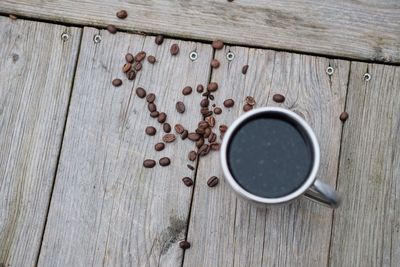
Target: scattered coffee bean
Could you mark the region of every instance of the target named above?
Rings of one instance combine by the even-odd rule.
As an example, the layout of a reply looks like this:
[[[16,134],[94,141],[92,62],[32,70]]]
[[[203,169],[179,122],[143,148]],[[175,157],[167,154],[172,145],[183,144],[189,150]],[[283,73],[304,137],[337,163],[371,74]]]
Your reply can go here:
[[[178,113],[184,113],[185,111],[185,106],[183,102],[179,101],[176,103],[176,109]]]
[[[112,81],[112,85],[116,87],[118,87],[122,85],[122,80],[120,79],[115,79]]]
[[[125,19],[128,15],[126,10],[121,10],[117,12],[116,15],[119,19]]]
[[[171,55],[177,55],[179,52],[179,48],[178,44],[172,44],[171,49],[170,47],[170,51]]]
[[[257,103],[256,102],[254,98],[255,97],[249,96],[248,95],[245,99],[245,101],[248,105],[253,106]]]
[[[128,63],[124,64],[124,65],[122,69],[123,72],[126,73],[131,70],[132,66],[132,64],[131,63]]]
[[[140,98],[144,98],[146,96],[146,92],[142,87],[138,87],[136,90],[136,95]]]
[[[198,152],[197,152],[199,156],[204,156],[208,154],[210,150],[210,146],[206,144],[203,144],[198,150]]]
[[[14,14],[10,14],[8,15],[11,20],[17,20],[17,16],[13,15]]]
[[[214,187],[219,183],[219,179],[215,176],[213,176],[209,178],[207,182],[207,185],[210,187]]]
[[[151,126],[148,126],[147,128],[146,126],[145,133],[150,136],[154,136],[155,135],[157,131],[155,127]]]
[[[203,128],[197,128],[195,131],[197,134],[202,135],[205,133],[205,129]]]
[[[227,131],[228,127],[225,125],[223,124],[219,126],[219,129],[221,133],[225,133]]]
[[[164,123],[163,126],[163,131],[166,133],[170,133],[171,131],[171,125],[168,123]]]
[[[219,50],[223,48],[224,44],[221,40],[214,40],[212,43],[212,47],[217,50]]]
[[[108,25],[106,28],[108,31],[109,32],[112,34],[115,34],[117,32],[117,28],[113,25]]]
[[[175,130],[177,134],[182,134],[184,132],[185,128],[180,124],[176,124],[174,127]]]
[[[163,43],[164,37],[161,35],[157,35],[155,39],[155,43],[158,45],[161,45]]]
[[[163,112],[161,112],[158,117],[158,119],[157,119],[159,123],[163,123],[165,122],[167,118],[167,114]]]
[[[193,185],[193,180],[191,178],[187,177],[183,177],[182,180],[185,185],[189,187]]]
[[[135,55],[135,61],[139,63],[140,62],[146,57],[146,53],[145,51],[141,51]]]
[[[283,103],[285,101],[285,97],[283,95],[279,94],[274,94],[273,97],[273,101],[277,102],[278,103]]]
[[[198,141],[200,139],[200,135],[197,133],[189,133],[188,135],[188,139],[192,141]]]
[[[208,97],[209,99],[213,101],[214,99],[214,95],[210,94]]]
[[[153,118],[158,118],[159,114],[159,112],[158,111],[154,111],[150,113],[150,116]]]
[[[192,93],[192,87],[188,86],[187,86],[183,88],[182,93],[184,95],[188,95]]]
[[[232,99],[228,99],[224,101],[223,104],[226,108],[230,108],[234,106],[234,100]]]
[[[212,107],[215,108],[216,106],[215,102],[214,104],[213,102]]]
[[[245,104],[243,107],[243,111],[246,112],[251,110],[252,108],[253,110],[253,106],[249,105],[250,104]]]
[[[199,93],[203,93],[204,90],[204,86],[200,84],[198,86],[197,84],[196,91]]]
[[[137,62],[134,66],[134,67],[136,71],[140,71],[142,68],[142,64],[139,62]]]
[[[155,98],[155,94],[153,93],[149,93],[146,97],[147,102],[150,103],[154,102],[156,97]]]
[[[133,63],[134,61],[134,57],[131,53],[127,53],[125,57],[125,58],[128,63]]]
[[[187,167],[191,170],[194,170],[195,169],[192,165],[188,164],[187,163]]]
[[[180,248],[185,249],[189,249],[191,245],[190,244],[188,241],[184,240],[182,241],[180,241],[179,244]]]
[[[245,74],[247,73],[249,65],[244,65],[242,68],[242,74],[246,75]]]
[[[147,61],[151,64],[154,64],[156,62],[156,58],[153,56],[151,55],[147,57]]]
[[[181,135],[181,139],[184,140],[188,137],[188,131],[186,130],[184,130]]]
[[[155,161],[151,159],[146,159],[145,161],[144,159],[143,166],[146,168],[152,168],[156,165],[156,161]]]
[[[136,72],[134,70],[130,70],[127,74],[127,78],[130,80],[134,80],[136,77]]]
[[[207,97],[207,99],[210,94],[210,92],[206,91],[208,92],[203,93],[202,95],[203,97]]]
[[[201,100],[200,105],[201,107],[205,108],[209,106],[209,100],[206,98],[205,98]]]
[[[203,116],[209,112],[209,109],[206,107],[202,107],[200,110],[200,112]]]
[[[212,68],[219,68],[220,64],[220,63],[217,59],[213,59],[211,62],[211,64],[210,64]]]
[[[165,144],[161,142],[160,142],[156,144],[155,145],[154,147],[156,151],[161,151],[165,148]]]
[[[347,112],[342,112],[340,115],[340,119],[343,123],[344,122],[348,119],[349,116]]]
[[[188,154],[188,159],[191,161],[195,161],[197,158],[197,153],[194,151],[190,151]]]
[[[209,116],[205,118],[205,119],[208,123],[211,128],[213,128],[215,125],[215,118],[213,116]]]
[[[216,141],[217,137],[217,135],[215,133],[211,132],[208,138],[209,143],[214,143]]]
[[[209,127],[209,125],[207,121],[203,120],[199,122],[198,125],[199,128],[204,128],[204,129]]]
[[[174,141],[175,141],[176,138],[174,134],[170,133],[165,134],[162,138],[162,140],[166,143],[170,143]]]
[[[211,116],[213,113],[213,112],[209,110],[209,111],[202,115],[205,117]]]
[[[205,137],[203,138],[208,138],[210,135],[212,131],[211,128],[206,128],[203,136]]]
[[[196,147],[199,148],[203,145],[205,141],[204,138],[200,138],[197,142],[196,140]]]
[[[218,107],[217,107],[215,108],[214,109],[214,113],[218,115],[222,113],[222,109]]]
[[[164,157],[159,160],[159,164],[164,167],[165,166],[171,165],[170,164],[170,159],[168,157]]]
[[[155,106],[154,102],[150,103],[148,103],[148,109],[151,113],[152,112],[157,110],[156,104]]]
[[[207,90],[210,92],[214,92],[217,91],[218,87],[218,84],[216,82],[212,82],[207,86]]]
[[[210,146],[211,150],[219,150],[220,148],[220,144],[218,143],[214,143],[210,144]]]

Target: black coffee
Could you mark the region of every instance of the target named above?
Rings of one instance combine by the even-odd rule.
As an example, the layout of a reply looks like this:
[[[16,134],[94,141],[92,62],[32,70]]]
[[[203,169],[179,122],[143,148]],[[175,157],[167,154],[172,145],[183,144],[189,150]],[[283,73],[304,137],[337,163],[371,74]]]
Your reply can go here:
[[[308,177],[312,167],[313,159],[312,147],[310,141],[302,128],[299,126],[290,118],[278,113],[266,113],[251,118],[244,122],[233,135],[227,151],[228,164],[231,173],[239,185],[249,192],[260,197],[271,198],[281,197],[291,193],[300,187]]]

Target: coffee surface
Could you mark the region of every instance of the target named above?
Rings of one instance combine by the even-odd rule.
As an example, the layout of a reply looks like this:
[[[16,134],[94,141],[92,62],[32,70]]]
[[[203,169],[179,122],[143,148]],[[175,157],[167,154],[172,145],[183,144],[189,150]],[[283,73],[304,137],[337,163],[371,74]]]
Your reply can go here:
[[[227,155],[230,172],[241,187],[253,194],[261,197],[270,198],[275,198],[287,195],[299,188],[307,179],[312,167],[313,157],[310,141],[300,128],[291,120],[281,115],[268,114],[268,117],[265,116],[253,118],[243,123],[233,135],[230,143],[228,147]]]

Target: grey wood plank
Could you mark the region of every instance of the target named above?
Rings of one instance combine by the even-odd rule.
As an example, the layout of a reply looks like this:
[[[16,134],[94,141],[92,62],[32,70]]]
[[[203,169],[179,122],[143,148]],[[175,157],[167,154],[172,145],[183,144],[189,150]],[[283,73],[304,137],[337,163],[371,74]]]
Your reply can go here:
[[[77,28],[20,20],[13,21],[5,17],[0,17],[0,163],[0,266],[34,266],[39,252],[47,214],[67,112],[68,105],[80,40],[81,30]],[[70,36],[69,41],[63,42],[60,37],[63,32],[68,32]]]
[[[209,188],[206,183],[208,178],[214,175],[223,178],[222,171],[219,165],[219,154],[214,152],[209,156],[200,159],[196,180],[189,228],[188,239],[192,244],[191,249],[185,252],[184,266],[327,266],[332,219],[332,210],[322,207],[305,199],[300,199],[288,205],[263,208],[249,204],[238,198],[222,179],[217,187]],[[225,47],[225,51],[217,51],[216,56],[221,62],[221,67],[213,72],[212,81],[219,82],[220,88],[215,94],[217,106],[222,106],[222,102],[228,98],[232,98],[237,102],[232,109],[224,109],[222,115],[216,115],[217,125],[230,123],[241,114],[245,96],[254,96],[258,107],[279,105],[291,109],[305,117],[315,131],[321,146],[321,165],[318,177],[334,186],[336,181],[342,125],[338,117],[344,108],[350,62],[309,56],[238,47]],[[286,95],[286,101],[282,104],[273,103],[272,97],[276,92]],[[229,63],[224,55],[229,51],[233,51],[236,55],[234,60]],[[335,68],[334,74],[330,77],[325,72],[329,64]],[[247,76],[241,73],[242,65],[249,64]]]
[[[400,67],[360,63],[355,62],[351,64],[351,69],[347,107],[349,119],[344,128],[338,182],[338,190],[344,195],[342,207],[335,212],[330,261],[330,266],[400,266],[400,215],[399,211],[400,203],[400,141],[399,137],[400,125]],[[369,82],[363,81],[363,76],[366,72],[370,73],[372,78]]]
[[[155,93],[158,110],[168,113],[167,121],[173,125],[178,122],[187,127],[194,127],[200,117],[197,104],[202,96],[194,93],[185,97],[180,92],[185,85],[195,86],[208,81],[210,69],[209,65],[212,55],[211,45],[166,39],[160,47],[155,44],[154,38],[124,33],[111,34],[104,30],[100,31],[103,40],[98,44],[93,44],[93,37],[99,30],[85,27],[77,71],[59,166],[39,263],[40,266],[57,266],[61,265],[76,266],[179,266],[183,254],[177,242],[185,238],[192,190],[181,182],[183,176],[193,177],[195,173],[187,168],[187,154],[195,145],[179,138],[160,152],[154,151],[154,144],[162,140],[161,124],[149,116],[146,100],[137,97],[134,90],[139,86]],[[157,63],[151,66],[146,60],[134,83],[123,77],[123,85],[117,88],[110,85],[113,78],[122,76],[121,67],[125,61],[124,57],[127,52],[137,53],[142,50],[157,57]],[[171,165],[167,167],[157,166],[151,170],[142,167],[144,159],[151,158],[157,160],[165,156],[171,157]],[[174,111],[177,99],[185,102],[187,110],[183,115]],[[158,131],[156,136],[145,136],[146,125],[154,125]],[[170,53],[171,43],[180,44],[179,56],[172,57]],[[189,58],[189,52],[197,50],[199,58],[192,62]]]
[[[361,1],[349,0],[343,1],[293,0],[289,1],[267,0],[236,0],[230,3],[225,0],[175,1],[152,0],[142,1],[99,1],[83,0],[77,5],[75,0],[54,0],[50,1],[36,0],[3,0],[0,11],[36,18],[79,24],[101,26],[114,24],[123,29],[151,33],[160,33],[180,37],[207,40],[218,38],[229,43],[312,53],[383,62],[400,62],[400,7],[399,1],[389,0]],[[129,14],[127,19],[121,21],[114,16],[119,9],[126,9]]]

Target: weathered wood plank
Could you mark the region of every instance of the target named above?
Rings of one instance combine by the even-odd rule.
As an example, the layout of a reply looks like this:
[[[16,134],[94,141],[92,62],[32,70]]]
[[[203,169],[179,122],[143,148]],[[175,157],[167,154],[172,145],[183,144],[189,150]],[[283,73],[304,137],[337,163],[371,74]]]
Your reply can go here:
[[[209,188],[206,183],[208,178],[213,175],[222,177],[218,153],[200,159],[197,175],[190,221],[188,239],[192,244],[192,248],[185,252],[184,266],[323,266],[327,265],[332,217],[332,211],[302,198],[286,206],[279,206],[267,208],[258,208],[239,199],[223,180],[214,188]],[[303,115],[313,128],[320,142],[322,155],[319,178],[333,185],[336,181],[341,133],[342,126],[339,117],[344,108],[349,68],[349,62],[345,61],[263,50],[237,47],[226,47],[224,51],[217,51],[216,56],[221,62],[221,67],[213,72],[212,81],[219,82],[220,88],[215,94],[217,106],[222,106],[223,99],[232,98],[236,101],[234,108],[224,110],[221,115],[216,116],[218,124],[224,123],[228,125],[243,112],[242,107],[246,96],[254,96],[258,107],[278,105],[271,100],[274,93],[283,93],[287,99],[282,105]],[[229,64],[224,54],[229,50],[234,52],[237,57]],[[330,78],[325,71],[330,64],[336,69]],[[250,65],[246,76],[241,73],[242,66],[246,64]]]
[[[400,6],[398,1],[389,0],[373,1],[342,1],[294,0],[290,1],[266,0],[245,0],[230,2],[223,0],[184,1],[179,0],[171,1],[158,0],[154,1],[101,1],[83,0],[77,5],[75,0],[3,0],[0,8],[0,12],[13,13],[35,18],[79,24],[102,26],[109,24],[117,24],[121,29],[147,32],[152,34],[159,33],[181,37],[208,40],[218,38],[230,43],[313,53],[352,58],[385,62],[400,62]],[[119,9],[125,9],[130,14],[126,20],[120,20],[114,16]]]
[[[350,115],[344,127],[338,183],[338,190],[344,195],[342,207],[335,211],[330,264],[332,266],[400,266],[400,260],[400,141],[399,137],[400,125],[400,67],[387,66],[361,63],[352,63],[347,104],[347,109]],[[368,82],[363,81],[363,76],[367,71],[373,78]]]
[[[70,92],[72,84],[80,39],[81,29],[20,20],[13,21],[5,17],[0,18],[0,152],[0,266],[34,266],[38,255],[45,223],[65,123]],[[69,32],[70,36],[69,41],[63,42],[60,37],[64,31]]]
[[[183,254],[177,242],[185,237],[192,190],[181,182],[182,177],[195,175],[187,167],[187,153],[194,147],[193,143],[178,138],[174,143],[166,145],[166,149],[160,152],[154,151],[154,144],[162,140],[162,127],[157,121],[149,116],[146,100],[138,98],[135,93],[136,86],[142,86],[149,92],[155,92],[158,110],[168,113],[167,121],[173,125],[178,122],[193,128],[200,117],[198,106],[201,96],[195,93],[185,98],[180,92],[185,85],[193,86],[207,82],[210,70],[209,65],[212,55],[212,46],[191,42],[165,40],[162,46],[156,46],[154,38],[122,33],[112,35],[105,31],[100,31],[103,40],[97,45],[93,43],[93,37],[99,30],[85,27],[77,71],[59,166],[39,263],[42,267],[59,265],[78,266],[100,265],[113,266],[179,266]],[[158,62],[152,66],[146,60],[134,83],[124,78],[122,87],[115,88],[110,84],[113,78],[122,76],[121,67],[125,61],[124,57],[127,52],[137,53],[142,50],[157,57]],[[146,169],[142,165],[145,158],[159,159],[165,156],[172,157],[171,166]],[[176,100],[184,100],[188,112],[180,114],[174,110]],[[154,125],[158,131],[155,137],[145,136],[146,125]],[[175,42],[180,46],[179,56],[171,57],[170,45]],[[198,51],[199,57],[194,63],[189,58],[189,53],[194,50]]]

